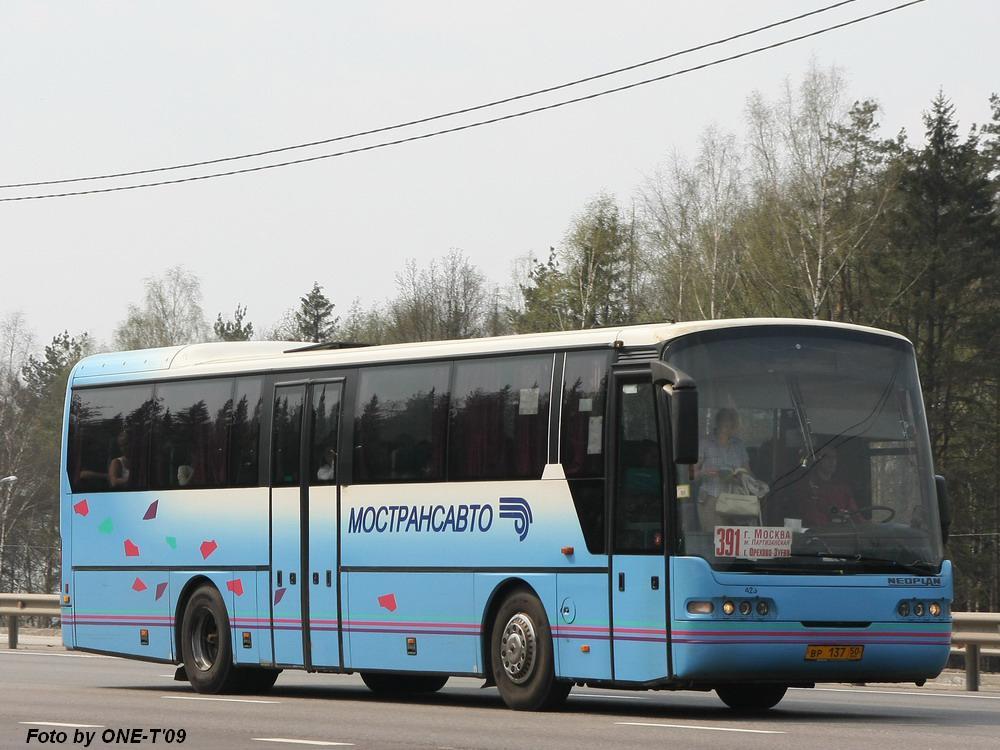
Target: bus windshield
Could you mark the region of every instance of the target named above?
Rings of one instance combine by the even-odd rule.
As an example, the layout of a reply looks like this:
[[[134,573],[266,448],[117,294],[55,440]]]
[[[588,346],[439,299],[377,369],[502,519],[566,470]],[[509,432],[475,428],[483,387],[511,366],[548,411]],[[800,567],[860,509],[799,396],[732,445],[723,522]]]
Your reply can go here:
[[[700,446],[698,465],[678,467],[678,552],[704,558],[717,569],[803,573],[829,571],[931,574],[941,570],[942,546],[928,435],[912,347],[904,341],[886,336],[817,327],[733,328],[686,336],[668,346],[665,356],[669,363],[691,375],[698,385]]]

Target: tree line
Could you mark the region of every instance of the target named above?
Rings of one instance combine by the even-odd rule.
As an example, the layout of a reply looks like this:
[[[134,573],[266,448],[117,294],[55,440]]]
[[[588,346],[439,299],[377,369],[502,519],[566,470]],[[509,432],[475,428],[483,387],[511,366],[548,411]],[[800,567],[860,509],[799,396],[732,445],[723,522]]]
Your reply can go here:
[[[572,218],[563,239],[543,254],[513,258],[510,279],[493,281],[458,249],[423,265],[411,260],[395,275],[395,295],[367,306],[357,299],[338,309],[318,279],[268,328],[254,326],[243,303],[207,322],[199,278],[180,266],[145,281],[142,300],[128,308],[106,349],[129,349],[207,341],[263,339],[381,344],[675,320],[754,316],[791,316],[871,325],[903,333],[916,347],[937,470],[949,478],[955,523],[949,551],[957,569],[956,609],[1000,611],[1000,147],[1000,96],[990,96],[992,119],[961,134],[953,105],[939,92],[924,114],[924,132],[914,141],[906,133],[882,134],[877,101],[851,99],[840,71],[815,68],[771,98],[755,92],[747,101],[745,127],[740,134],[705,128],[693,155],[674,154],[654,169],[626,202],[607,194],[596,195]],[[38,352],[22,316],[8,315],[0,331],[0,473],[18,475],[16,484],[0,487],[0,590],[54,590],[57,579],[57,461],[65,379],[75,360],[99,347],[86,333],[60,333]]]

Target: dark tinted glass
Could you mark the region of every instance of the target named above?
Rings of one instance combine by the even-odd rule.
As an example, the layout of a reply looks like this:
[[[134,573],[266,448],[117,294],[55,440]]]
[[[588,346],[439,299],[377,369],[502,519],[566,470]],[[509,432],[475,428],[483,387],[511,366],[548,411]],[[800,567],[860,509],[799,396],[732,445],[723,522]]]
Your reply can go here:
[[[72,396],[68,467],[73,492],[89,492],[146,489],[146,458],[148,446],[149,424],[152,411],[152,385],[127,386],[76,390]]]
[[[157,489],[199,488],[221,487],[226,485],[228,428],[232,409],[232,381],[227,379],[204,380],[160,383],[156,388],[157,415],[154,422],[150,487]]]
[[[340,415],[341,387],[340,383],[324,383],[311,386],[311,427],[312,439],[310,457],[310,484],[335,484],[337,477],[337,443]]]
[[[663,554],[663,515],[662,484],[655,409],[652,383],[622,384],[618,395],[619,417],[618,433],[617,488],[615,519],[615,552],[620,553],[645,554]]]
[[[567,354],[563,381],[562,402],[561,447],[560,458],[567,478],[604,477],[604,460],[603,433],[608,367],[608,355],[604,352],[572,352]]]
[[[259,438],[262,403],[262,384],[260,378],[241,378],[236,381],[235,397],[230,438],[229,485],[234,486],[256,486],[259,481],[258,467],[259,463]]]
[[[605,553],[606,544],[605,501],[605,478],[598,479],[569,479],[568,483],[578,518],[588,551],[592,553]]]
[[[540,478],[546,461],[552,355],[526,357],[496,358],[456,362],[449,451],[449,480]]]
[[[446,430],[450,363],[367,368],[361,371],[355,418],[355,471],[356,481],[370,483],[406,480],[415,481],[439,481],[444,478],[445,434]]]
[[[276,387],[275,394],[272,435],[272,486],[298,486],[300,479],[300,440],[304,390],[304,386]]]

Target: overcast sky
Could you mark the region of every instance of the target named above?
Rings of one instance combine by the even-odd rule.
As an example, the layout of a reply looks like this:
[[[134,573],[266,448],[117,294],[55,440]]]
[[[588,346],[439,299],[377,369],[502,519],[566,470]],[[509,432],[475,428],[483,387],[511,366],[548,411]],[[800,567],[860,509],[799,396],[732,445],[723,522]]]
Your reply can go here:
[[[128,303],[141,299],[143,278],[179,262],[202,277],[206,317],[244,302],[259,331],[274,322],[316,279],[344,313],[355,296],[367,303],[392,294],[393,275],[410,256],[422,262],[458,247],[498,282],[507,279],[512,258],[559,243],[573,214],[601,190],[630,201],[637,187],[672,150],[692,154],[700,132],[709,124],[742,133],[745,98],[755,89],[776,97],[785,78],[800,79],[811,61],[844,69],[852,97],[878,99],[885,134],[905,127],[915,141],[923,134],[920,116],[940,87],[955,103],[962,128],[989,119],[988,94],[1000,90],[1000,4],[991,0],[930,0],[888,16],[743,60],[564,109],[425,141],[272,171],[124,193],[0,204],[1,316],[20,309],[42,343],[64,327],[109,340]],[[5,0],[0,6],[0,184],[173,164],[308,141],[432,114],[626,65],[829,4],[833,0],[753,2],[706,0],[699,2],[431,2],[54,2]],[[680,68],[894,5],[902,0],[860,0],[834,12],[614,79],[623,82]],[[301,152],[303,156],[338,150],[339,144]]]

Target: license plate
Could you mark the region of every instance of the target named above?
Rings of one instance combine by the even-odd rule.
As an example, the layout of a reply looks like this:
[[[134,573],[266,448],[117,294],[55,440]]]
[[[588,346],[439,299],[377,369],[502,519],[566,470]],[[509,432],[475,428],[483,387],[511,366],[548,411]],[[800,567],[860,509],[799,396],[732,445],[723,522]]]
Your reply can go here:
[[[863,656],[864,646],[860,645],[808,645],[806,651],[805,656],[805,660],[810,661],[854,661],[861,660]]]

